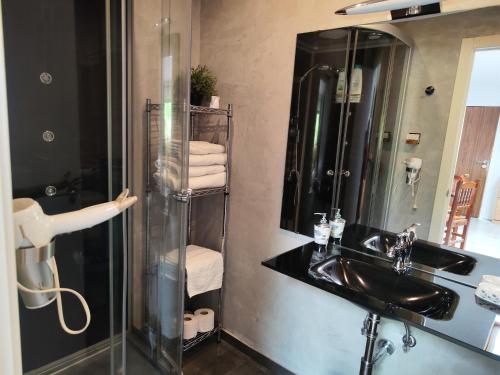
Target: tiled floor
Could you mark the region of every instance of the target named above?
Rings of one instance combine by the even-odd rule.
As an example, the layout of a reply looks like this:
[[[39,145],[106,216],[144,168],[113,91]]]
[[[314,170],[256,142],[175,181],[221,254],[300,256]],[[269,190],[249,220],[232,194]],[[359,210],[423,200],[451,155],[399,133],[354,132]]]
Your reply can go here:
[[[214,339],[203,343],[184,354],[183,367],[183,375],[266,375],[275,373],[257,362],[225,341],[223,341],[218,345]],[[109,375],[109,351],[105,351],[101,353],[83,361],[57,373],[57,375]],[[127,347],[127,375],[160,375],[160,372],[130,343]]]
[[[500,225],[484,219],[472,218],[469,229],[467,241],[465,246],[465,250],[497,258],[500,258]]]
[[[225,341],[218,344],[214,340],[210,340],[197,347],[190,349],[184,356],[184,361],[183,371],[184,375],[257,375],[274,374],[271,370],[260,364],[244,353],[240,351],[230,344]]]
[[[58,375],[110,375],[110,354],[109,349],[103,352],[74,365],[62,371],[55,373]],[[127,375],[160,375],[160,373],[133,345],[129,344],[127,346]],[[115,372],[119,374],[123,373],[121,369]]]

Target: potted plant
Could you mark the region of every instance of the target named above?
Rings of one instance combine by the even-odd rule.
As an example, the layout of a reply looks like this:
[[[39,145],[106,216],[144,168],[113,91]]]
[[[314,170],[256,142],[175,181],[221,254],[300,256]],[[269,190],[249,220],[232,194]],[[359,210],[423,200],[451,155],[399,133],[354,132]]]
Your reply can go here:
[[[191,68],[191,104],[197,106],[201,105],[204,100],[208,100],[217,93],[215,87],[217,80],[215,75],[209,70],[207,66],[203,65],[199,65],[196,67]]]

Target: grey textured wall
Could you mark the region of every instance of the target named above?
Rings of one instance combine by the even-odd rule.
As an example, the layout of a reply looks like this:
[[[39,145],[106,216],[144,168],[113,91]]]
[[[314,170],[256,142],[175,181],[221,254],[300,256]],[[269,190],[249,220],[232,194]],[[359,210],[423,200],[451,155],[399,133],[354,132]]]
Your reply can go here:
[[[369,19],[343,18],[332,15],[337,5],[348,1],[316,0],[311,1],[291,0],[203,0],[201,12],[201,46],[200,61],[207,65],[217,73],[219,81],[218,89],[224,103],[231,102],[235,105],[235,121],[232,185],[229,216],[229,229],[224,320],[225,328],[236,337],[297,374],[357,374],[364,343],[359,331],[366,312],[351,303],[276,273],[260,265],[261,261],[310,240],[279,230],[283,172],[288,124],[296,34],[302,32],[339,27],[354,23],[364,23]],[[418,344],[409,354],[403,354],[400,345],[404,327],[400,324],[384,319],[381,335],[395,341],[398,352],[382,363],[377,372],[387,374],[419,374],[423,372],[447,374],[495,374],[500,372],[500,363],[421,331],[415,330]]]
[[[416,222],[422,223],[419,232],[421,238],[426,238],[429,230],[447,126],[462,39],[493,34],[500,34],[500,8],[496,7],[469,12],[396,25],[415,40],[415,44],[409,77],[402,124],[400,141],[397,158],[388,224],[388,230],[399,231],[406,225]],[[418,210],[412,210],[411,189],[404,184],[405,172],[404,160],[412,156],[423,158],[422,178],[417,197]],[[404,144],[407,132],[422,132],[421,143],[416,146]],[[433,85],[436,90],[434,96],[425,96],[425,87]]]

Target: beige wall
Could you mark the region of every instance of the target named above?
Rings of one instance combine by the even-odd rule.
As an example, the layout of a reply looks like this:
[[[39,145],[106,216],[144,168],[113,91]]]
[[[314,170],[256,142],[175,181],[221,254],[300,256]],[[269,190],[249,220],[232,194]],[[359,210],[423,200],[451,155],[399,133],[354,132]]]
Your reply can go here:
[[[364,23],[368,20],[334,16],[333,10],[348,1],[318,0],[203,0],[201,11],[201,46],[200,61],[215,71],[218,77],[218,89],[224,103],[231,102],[235,105],[232,177],[232,188],[230,202],[224,321],[225,329],[238,338],[294,372],[301,374],[352,374],[357,373],[364,345],[360,330],[365,314],[363,310],[346,301],[264,268],[260,262],[304,242],[304,238],[280,230],[279,226],[285,153],[289,115],[296,33],[339,27],[354,23]],[[500,363],[416,329],[417,346],[408,353],[403,355],[400,344],[403,330],[401,324],[384,319],[381,336],[392,339],[398,351],[380,365],[379,374],[420,374],[424,372],[448,374],[492,374],[500,372]]]
[[[192,0],[192,5],[191,40],[191,66],[197,66],[200,62],[200,20],[201,4],[201,0]]]

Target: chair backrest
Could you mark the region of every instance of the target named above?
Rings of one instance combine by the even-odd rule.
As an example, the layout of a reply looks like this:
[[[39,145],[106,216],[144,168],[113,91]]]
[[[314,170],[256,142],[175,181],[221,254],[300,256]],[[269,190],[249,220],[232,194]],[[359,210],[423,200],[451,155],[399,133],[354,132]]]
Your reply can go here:
[[[451,189],[451,196],[453,197],[455,194],[457,186],[459,182],[464,182],[468,180],[470,175],[468,174],[465,174],[461,175],[454,175],[454,178],[453,183]]]
[[[476,195],[478,185],[478,181],[472,181],[464,179],[460,179],[457,183],[454,197],[450,213],[450,217],[452,218],[455,216],[463,216],[467,219],[469,219],[471,215],[472,211],[472,207],[474,203]]]

